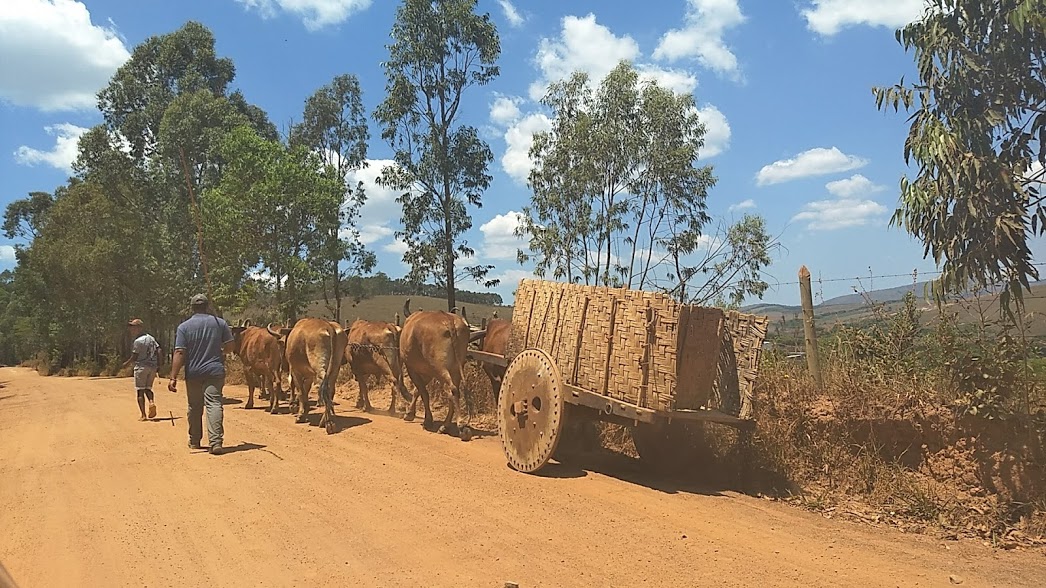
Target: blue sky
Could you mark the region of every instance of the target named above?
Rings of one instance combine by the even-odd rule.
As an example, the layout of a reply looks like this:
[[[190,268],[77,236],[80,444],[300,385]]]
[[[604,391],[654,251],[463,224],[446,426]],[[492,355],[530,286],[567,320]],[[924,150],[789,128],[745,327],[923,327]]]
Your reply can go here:
[[[493,181],[468,237],[481,262],[495,264],[504,284],[496,290],[508,299],[517,280],[530,272],[515,262],[514,215],[530,198],[525,183],[529,137],[548,123],[537,101],[545,84],[580,69],[599,79],[623,57],[632,60],[646,75],[695,96],[708,131],[702,161],[713,165],[719,181],[707,197],[711,215],[725,222],[746,212],[760,213],[784,246],[770,269],[771,281],[782,282],[763,297],[767,302],[796,303],[795,273],[805,263],[817,279],[933,271],[933,262],[922,259],[922,245],[887,223],[897,201],[898,179],[907,171],[902,156],[906,115],[877,112],[870,88],[916,77],[912,60],[896,43],[893,30],[919,16],[923,0],[786,0],[697,0],[524,2],[520,0],[480,0],[478,10],[491,13],[502,39],[501,76],[490,85],[472,90],[465,105],[465,121],[478,127],[494,153]],[[79,132],[101,121],[92,98],[136,46],[148,37],[173,31],[189,20],[199,20],[215,34],[218,53],[235,61],[237,87],[283,131],[300,118],[305,98],[339,73],[359,76],[369,112],[380,102],[384,91],[383,61],[397,2],[356,0],[2,0],[0,10],[0,206],[36,190],[51,191],[67,178]],[[372,185],[360,227],[368,245],[379,254],[379,269],[397,277],[406,273],[394,237],[399,215],[393,195]],[[374,163],[358,177],[370,184],[391,152],[372,123],[369,156]],[[825,298],[853,292],[851,281],[838,281],[814,287]],[[13,244],[0,241],[0,268],[13,266]],[[910,277],[864,281],[875,288],[904,284]]]

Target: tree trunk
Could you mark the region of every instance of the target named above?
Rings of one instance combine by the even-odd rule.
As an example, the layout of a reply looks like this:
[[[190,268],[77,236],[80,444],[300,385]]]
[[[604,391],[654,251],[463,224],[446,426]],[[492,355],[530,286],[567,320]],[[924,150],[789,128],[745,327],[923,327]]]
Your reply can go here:
[[[340,273],[336,266],[333,278],[333,294],[335,301],[335,319],[340,326],[342,323],[342,303],[343,297],[341,287],[341,278]]]

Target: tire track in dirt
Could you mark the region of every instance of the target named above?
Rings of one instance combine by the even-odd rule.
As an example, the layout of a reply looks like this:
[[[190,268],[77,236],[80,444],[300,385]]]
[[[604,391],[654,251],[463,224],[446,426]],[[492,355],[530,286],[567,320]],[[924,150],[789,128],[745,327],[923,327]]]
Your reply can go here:
[[[156,391],[160,416],[173,412],[177,420],[139,423],[129,379],[42,378],[27,370],[3,367],[0,378],[8,382],[0,409],[0,559],[21,586],[156,585],[289,586],[500,586],[508,579],[525,586],[941,586],[952,573],[966,578],[966,585],[1034,586],[1046,575],[1043,551],[995,552],[969,541],[942,544],[934,539],[837,521],[730,492],[706,492],[646,478],[629,467],[600,463],[549,467],[548,476],[527,476],[508,470],[496,436],[465,443],[383,415],[357,413],[344,398],[337,407],[344,430],[330,437],[314,426],[294,424],[293,417],[225,405],[226,455],[216,457],[187,450],[184,395]],[[245,399],[245,389],[229,387],[230,399]]]

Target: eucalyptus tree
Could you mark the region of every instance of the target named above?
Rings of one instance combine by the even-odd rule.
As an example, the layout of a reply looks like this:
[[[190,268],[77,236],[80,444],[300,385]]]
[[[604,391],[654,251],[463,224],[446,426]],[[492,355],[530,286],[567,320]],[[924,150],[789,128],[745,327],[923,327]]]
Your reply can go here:
[[[458,267],[458,260],[473,258],[476,252],[461,236],[473,226],[469,207],[481,207],[483,193],[492,180],[487,171],[494,156],[475,128],[460,122],[466,90],[487,84],[500,74],[496,62],[501,52],[498,34],[489,14],[476,14],[476,0],[403,0],[397,11],[385,68],[387,95],[374,114],[382,127],[382,136],[394,150],[394,165],[385,168],[378,181],[384,186],[404,192],[398,199],[402,206],[402,230],[395,234],[409,247],[402,258],[411,267],[409,278],[419,283],[430,277],[445,289],[449,308],[456,306],[456,282],[464,276],[483,282],[492,266],[486,265]],[[487,279],[486,286],[496,285],[496,281]]]

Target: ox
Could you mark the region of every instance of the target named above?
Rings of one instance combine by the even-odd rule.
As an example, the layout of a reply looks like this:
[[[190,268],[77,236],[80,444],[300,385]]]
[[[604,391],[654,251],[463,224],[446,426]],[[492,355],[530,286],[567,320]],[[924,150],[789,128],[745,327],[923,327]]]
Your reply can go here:
[[[480,342],[480,351],[503,356],[505,355],[511,332],[512,323],[508,320],[495,318],[488,322],[485,330],[472,333],[469,343]],[[497,404],[505,373],[507,368],[487,362],[480,362],[483,370],[487,375],[490,381],[495,405]]]
[[[251,326],[249,320],[245,320],[241,325],[232,328],[235,352],[243,365],[249,394],[245,409],[251,409],[254,405],[254,389],[260,387],[260,398],[270,400],[269,412],[275,414],[278,409],[279,396],[282,392],[281,380],[283,371],[284,355],[284,334],[273,329],[271,325],[264,328]]]
[[[425,418],[424,427],[431,430],[433,422],[429,397],[429,386],[434,381],[441,383],[451,395],[446,420],[438,430],[442,433],[452,433],[455,427],[463,441],[472,438],[470,428],[462,422],[460,407],[462,370],[465,363],[470,331],[467,322],[457,314],[440,311],[420,311],[411,315],[408,300],[404,307],[405,319],[400,339],[400,353],[403,366],[416,388],[403,420],[414,421],[419,394],[424,403]],[[459,418],[456,427],[451,424],[456,414]]]
[[[395,389],[392,394],[388,412],[395,415],[396,397],[397,392],[408,402],[412,399],[404,386],[399,351],[401,327],[393,323],[357,319],[348,326],[348,341],[345,351],[346,361],[359,387],[359,397],[355,406],[368,412],[372,410],[369,398],[368,376],[372,375],[393,380]]]
[[[299,408],[297,422],[302,423],[307,421],[308,407],[308,397],[313,385],[318,382],[319,388],[319,399],[324,403],[324,412],[319,423],[330,434],[335,432],[337,428],[334,420],[333,399],[334,389],[344,357],[347,339],[346,332],[338,323],[316,318],[305,318],[298,321],[287,336],[286,355],[290,370],[291,388]]]

